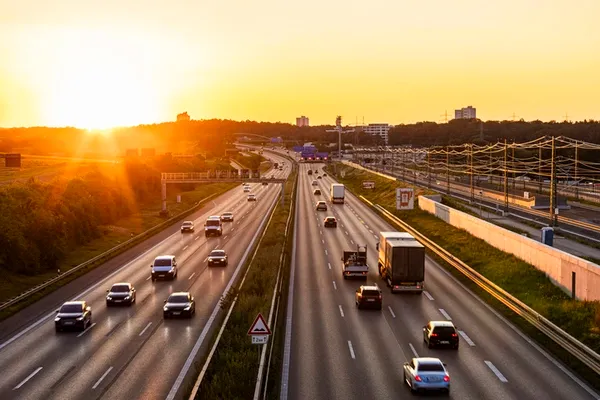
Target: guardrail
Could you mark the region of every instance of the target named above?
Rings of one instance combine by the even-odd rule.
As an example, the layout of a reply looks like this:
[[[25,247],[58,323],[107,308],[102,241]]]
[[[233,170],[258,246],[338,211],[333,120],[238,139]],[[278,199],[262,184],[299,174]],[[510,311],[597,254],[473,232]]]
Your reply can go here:
[[[600,375],[600,355],[528,306],[483,276],[459,259],[394,215],[383,207],[373,203],[364,197],[360,196],[363,201],[370,205],[390,220],[411,234],[430,250],[449,264],[458,270],[484,290],[531,324],[596,373]]]
[[[1,304],[0,305],[0,311],[16,304],[52,285],[73,274],[80,270],[100,261],[116,256],[120,251],[138,243],[149,236],[154,234],[193,212],[206,201],[218,194],[214,193],[196,202],[194,206],[180,213],[134,237],[85,262],[80,264],[61,274],[35,287],[30,289],[19,295]]]

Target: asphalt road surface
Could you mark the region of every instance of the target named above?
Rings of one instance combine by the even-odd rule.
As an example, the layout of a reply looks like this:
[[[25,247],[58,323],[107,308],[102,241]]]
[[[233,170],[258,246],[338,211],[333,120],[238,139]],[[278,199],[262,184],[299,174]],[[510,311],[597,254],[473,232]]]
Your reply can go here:
[[[422,294],[392,294],[378,275],[376,245],[378,232],[395,230],[371,211],[355,197],[347,193],[345,205],[332,205],[328,199],[329,185],[334,181],[328,177],[317,180],[317,186],[311,185],[316,175],[307,175],[307,169],[315,169],[316,164],[301,164],[298,200],[298,219],[295,264],[292,268],[293,283],[292,327],[289,366],[284,363],[282,399],[395,399],[413,397],[402,378],[403,363],[418,355],[437,357],[447,364],[451,378],[451,398],[464,400],[499,399],[590,399],[600,397],[552,358],[544,353],[429,258],[426,262],[426,291]],[[356,249],[356,244],[368,245],[369,283],[377,283],[383,291],[383,311],[357,310],[354,301],[355,290],[365,281],[343,280],[341,269],[342,251]],[[459,350],[428,349],[422,339],[422,327],[430,320],[451,320],[455,323],[461,333]],[[326,215],[334,215],[338,220],[338,228],[323,228],[322,221]],[[315,201],[327,199],[328,212],[316,212]],[[321,188],[322,196],[313,195],[314,188]]]
[[[201,334],[209,342],[208,322],[244,254],[248,252],[251,241],[258,236],[259,225],[266,219],[269,208],[277,201],[281,185],[250,184],[258,202],[250,202],[240,186],[215,199],[212,205],[187,218],[195,221],[196,233],[180,234],[178,224],[141,245],[50,295],[0,324],[0,396],[3,400],[20,399],[164,399],[177,393],[188,357],[194,346],[202,345]],[[63,301],[86,300],[92,308],[93,325],[84,332],[54,333],[54,313]],[[162,307],[169,294],[176,291],[190,291],[196,300],[196,314],[192,319],[163,320]],[[106,290],[115,282],[132,282],[137,290],[137,302],[131,307],[105,307]],[[151,282],[150,266],[155,256],[173,253],[178,259],[178,275],[176,280]],[[234,223],[224,223],[223,237],[204,238],[203,223],[209,215],[219,215],[226,211],[233,211]],[[224,249],[229,257],[229,266],[207,268],[207,253],[216,248]],[[270,171],[278,177],[287,176],[290,166],[289,160],[284,171]]]

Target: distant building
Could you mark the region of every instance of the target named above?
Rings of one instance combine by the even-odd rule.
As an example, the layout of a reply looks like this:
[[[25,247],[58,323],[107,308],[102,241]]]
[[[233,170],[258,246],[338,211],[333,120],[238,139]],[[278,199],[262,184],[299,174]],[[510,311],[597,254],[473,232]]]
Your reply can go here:
[[[156,152],[155,148],[142,148],[141,151],[141,157],[144,158],[152,158],[156,156]]]
[[[138,157],[139,155],[138,149],[136,148],[128,148],[130,149],[126,149],[125,153],[125,157],[129,158],[134,157]]]
[[[471,106],[455,110],[455,119],[475,119],[476,117],[476,109]]]
[[[301,116],[301,117],[296,118],[296,125],[299,127],[308,127],[309,125],[309,118],[305,116]]]
[[[378,123],[366,125],[362,127],[363,132],[375,136],[379,136],[384,142],[386,145],[388,142],[388,132],[393,126],[385,123]]]
[[[191,118],[190,117],[187,112],[183,112],[185,113],[178,114],[177,117],[177,122],[183,122],[190,121]]]

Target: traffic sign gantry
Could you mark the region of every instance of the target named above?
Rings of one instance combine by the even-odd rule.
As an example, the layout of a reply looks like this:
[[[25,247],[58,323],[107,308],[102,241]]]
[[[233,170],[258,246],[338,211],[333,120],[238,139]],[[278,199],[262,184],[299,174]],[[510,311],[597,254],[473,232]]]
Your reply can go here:
[[[248,333],[252,338],[252,344],[266,344],[268,340],[268,336],[272,334],[263,316],[259,313],[255,319],[248,332]]]

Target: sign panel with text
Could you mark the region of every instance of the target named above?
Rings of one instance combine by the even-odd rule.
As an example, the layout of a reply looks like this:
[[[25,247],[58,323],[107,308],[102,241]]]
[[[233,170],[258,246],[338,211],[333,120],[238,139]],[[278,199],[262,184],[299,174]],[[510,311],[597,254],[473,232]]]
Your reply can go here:
[[[375,187],[375,182],[373,181],[363,181],[362,184],[363,188],[366,189],[374,189]]]
[[[397,210],[412,210],[414,207],[414,188],[396,188],[396,206]]]

